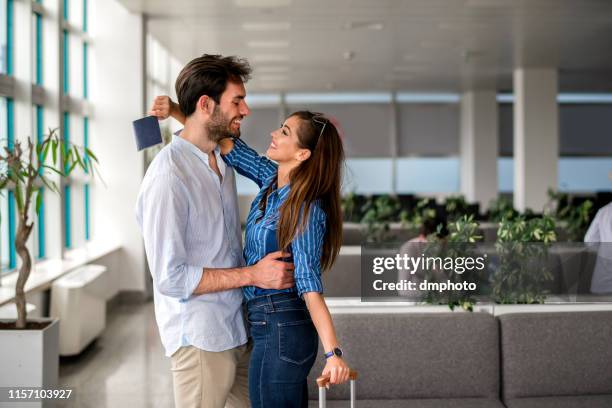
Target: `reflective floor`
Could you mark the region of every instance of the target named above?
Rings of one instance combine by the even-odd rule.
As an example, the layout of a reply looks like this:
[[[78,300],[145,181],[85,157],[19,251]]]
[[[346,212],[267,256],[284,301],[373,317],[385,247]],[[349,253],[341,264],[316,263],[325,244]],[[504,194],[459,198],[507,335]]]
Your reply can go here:
[[[113,308],[107,317],[107,327],[102,336],[90,346],[78,357],[62,358],[60,362],[60,388],[73,388],[73,398],[57,406],[82,408],[123,407],[133,408],[148,407],[173,407],[172,380],[169,360],[164,354],[154,317],[153,303],[133,305],[121,305]]]

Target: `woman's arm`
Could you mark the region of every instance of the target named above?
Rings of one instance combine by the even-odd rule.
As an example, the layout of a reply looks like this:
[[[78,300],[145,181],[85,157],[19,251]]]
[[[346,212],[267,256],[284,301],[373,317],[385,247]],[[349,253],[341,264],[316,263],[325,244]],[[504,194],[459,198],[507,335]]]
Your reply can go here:
[[[149,112],[150,115],[158,117],[158,119],[163,120],[167,119],[168,117],[172,117],[184,125],[186,120],[185,116],[180,109],[180,106],[172,100],[169,96],[164,95],[162,96],[157,96],[154,100],[150,111]],[[227,155],[234,148],[234,141],[230,138],[225,138],[218,143],[222,155]]]
[[[316,202],[311,204],[306,224],[304,230],[297,233],[291,244],[294,264],[294,276],[299,295],[303,296],[308,308],[320,339],[326,353],[339,346],[332,320],[322,295],[323,289],[321,279],[321,260],[322,248],[326,227],[326,217],[324,212]],[[342,358],[333,356],[327,359],[322,375],[330,374],[330,383],[335,384],[347,381],[349,377],[349,368]]]
[[[230,151],[222,156],[224,161],[230,166],[236,169],[238,173],[248,178],[257,183],[260,188],[264,185],[265,181],[277,174],[278,165],[264,156],[260,156],[255,150],[250,147],[240,138],[231,139],[231,146],[228,144],[221,148],[223,154],[223,148]]]
[[[320,293],[314,292],[309,292],[304,294],[304,298],[324,349],[326,354],[339,346],[331,316],[323,297]],[[324,375],[330,375],[330,384],[336,384],[346,382],[349,378],[350,368],[341,357],[335,355],[328,358],[322,373]]]
[[[172,101],[170,97],[165,95],[155,97],[151,108],[149,112],[150,115],[155,116],[160,120],[164,120],[171,116],[182,124],[184,125],[186,120],[185,116],[180,109],[180,106]]]
[[[233,167],[242,175],[256,182],[260,188],[269,177],[276,174],[277,168],[276,164],[264,156],[260,156],[257,152],[240,139],[225,138],[218,143],[224,160],[228,165]],[[170,97],[165,95],[156,97],[149,113],[163,120],[171,116],[184,125],[186,119],[178,104],[172,101]]]

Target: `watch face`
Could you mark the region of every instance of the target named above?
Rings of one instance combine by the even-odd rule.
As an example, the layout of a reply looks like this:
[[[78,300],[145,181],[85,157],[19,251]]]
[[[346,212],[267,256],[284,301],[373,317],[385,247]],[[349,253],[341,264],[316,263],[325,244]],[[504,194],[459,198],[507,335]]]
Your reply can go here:
[[[341,349],[337,348],[336,348],[333,350],[335,355],[339,357],[342,357],[343,354]]]

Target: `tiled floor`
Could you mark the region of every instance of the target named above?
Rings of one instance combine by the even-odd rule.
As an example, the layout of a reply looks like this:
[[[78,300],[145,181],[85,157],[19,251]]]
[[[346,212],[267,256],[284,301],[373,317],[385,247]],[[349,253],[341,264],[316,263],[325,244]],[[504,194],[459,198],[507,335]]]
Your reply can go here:
[[[84,408],[123,407],[131,408],[150,407],[173,407],[172,381],[169,359],[164,355],[155,321],[152,303],[135,305],[123,305],[113,308],[107,319],[107,328],[101,337],[91,345],[78,357],[62,358],[60,364],[60,388],[73,388],[73,398],[59,406]]]

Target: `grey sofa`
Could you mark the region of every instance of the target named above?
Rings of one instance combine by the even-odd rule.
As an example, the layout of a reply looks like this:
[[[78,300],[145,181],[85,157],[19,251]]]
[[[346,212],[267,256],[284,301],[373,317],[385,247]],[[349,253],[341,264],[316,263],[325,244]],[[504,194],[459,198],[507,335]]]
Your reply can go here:
[[[493,408],[504,407],[499,399],[500,392],[499,373],[499,336],[498,325],[493,315],[478,313],[409,314],[337,314],[333,316],[338,335],[348,353],[347,358],[360,374],[356,389],[360,407],[393,408],[397,407],[420,408]],[[348,386],[331,387],[327,394],[329,408],[347,406]],[[322,371],[324,359],[321,348],[309,381],[310,400],[317,400],[318,393],[314,380]],[[311,401],[311,405],[317,407],[317,401]]]
[[[394,408],[398,407],[417,408],[500,408],[612,408],[612,311],[599,312],[517,313],[497,317],[484,313],[392,313],[334,314],[334,322],[351,366],[358,370],[357,393],[359,407]],[[348,406],[348,385],[333,386],[327,393],[327,406],[331,408]],[[310,406],[317,407],[318,391],[314,381],[321,372],[324,361],[321,348],[309,381]]]
[[[509,408],[612,408],[612,312],[572,312],[570,313],[531,313],[503,315],[499,317],[501,332],[502,370],[502,388],[504,403]]]

